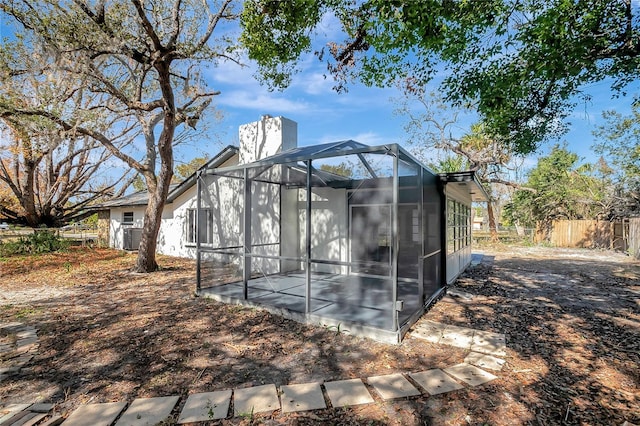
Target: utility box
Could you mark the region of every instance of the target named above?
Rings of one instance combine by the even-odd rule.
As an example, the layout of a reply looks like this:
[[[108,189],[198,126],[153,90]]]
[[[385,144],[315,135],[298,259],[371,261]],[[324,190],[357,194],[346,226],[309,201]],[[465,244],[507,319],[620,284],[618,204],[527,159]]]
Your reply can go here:
[[[142,232],[142,228],[125,228],[123,234],[123,250],[138,250],[140,244]]]

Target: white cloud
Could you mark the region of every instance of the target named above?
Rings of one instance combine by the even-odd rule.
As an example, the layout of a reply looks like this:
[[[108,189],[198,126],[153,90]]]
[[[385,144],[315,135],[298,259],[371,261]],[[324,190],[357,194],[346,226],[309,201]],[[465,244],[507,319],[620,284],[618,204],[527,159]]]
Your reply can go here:
[[[217,100],[219,105],[224,105],[232,107],[257,110],[264,114],[285,113],[301,113],[306,112],[309,108],[309,104],[305,102],[298,102],[282,97],[275,96],[271,93],[263,93],[244,90],[231,90],[224,93]]]
[[[299,89],[310,95],[316,95],[331,94],[333,89],[334,81],[332,77],[321,74],[323,73],[313,72],[306,74],[307,73],[302,74],[295,79],[295,82],[292,88]]]
[[[327,12],[322,16],[321,20],[315,29],[316,29],[317,33],[323,35],[326,39],[331,40],[336,40],[345,33],[342,31],[342,25],[340,21],[333,13]]]
[[[353,140],[367,145],[374,146],[386,144],[394,142],[383,136],[377,133],[373,132],[363,132],[365,133],[351,134],[328,134],[321,137],[320,138],[318,143],[326,143],[339,141],[346,140]]]
[[[255,64],[249,61],[247,57],[244,55],[239,61],[246,66],[242,66],[234,62],[229,60],[220,63],[208,69],[208,74],[214,82],[225,84],[240,85],[245,85],[260,86],[253,76],[256,70]]]

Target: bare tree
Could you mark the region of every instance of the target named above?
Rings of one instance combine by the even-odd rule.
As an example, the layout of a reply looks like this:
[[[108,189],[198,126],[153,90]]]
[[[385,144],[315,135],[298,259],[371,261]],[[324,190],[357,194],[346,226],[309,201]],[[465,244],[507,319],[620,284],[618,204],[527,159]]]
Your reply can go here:
[[[435,94],[426,92],[422,87],[416,87],[409,81],[404,88],[404,95],[396,112],[407,117],[406,129],[409,136],[409,143],[415,155],[428,164],[434,165],[454,163],[460,165],[464,164],[468,170],[474,171],[488,194],[487,213],[492,240],[497,240],[497,223],[495,209],[498,193],[497,186],[523,189],[520,185],[510,178],[518,169],[518,158],[509,150],[508,145],[486,134],[481,123],[465,127],[460,122],[460,116],[468,112],[460,108],[456,109],[446,104],[442,98]]]
[[[108,128],[92,125],[80,125],[70,116],[55,110],[13,106],[0,109],[0,115],[42,118],[56,124],[65,132],[87,136],[99,142],[113,155],[143,176],[149,195],[136,267],[139,272],[150,272],[157,268],[155,255],[158,232],[173,173],[173,148],[177,126],[194,127],[218,91],[206,91],[197,65],[205,61],[211,62],[229,60],[237,62],[238,48],[230,33],[223,33],[213,41],[214,30],[225,31],[223,23],[238,19],[237,6],[231,0],[213,1],[185,0],[137,0],[101,1],[9,0],[0,2],[0,10],[14,19],[21,31],[53,53],[55,60],[50,66],[82,83],[85,90],[104,96],[103,100],[83,112],[118,117],[120,122]],[[143,154],[141,158],[132,146],[114,142],[112,130],[130,128],[134,119],[140,129]]]
[[[6,144],[0,144],[0,182],[8,187],[15,202],[10,201],[1,207],[4,215],[34,227],[39,225],[58,226],[82,214],[86,206],[97,199],[121,195],[129,184],[128,175],[123,175],[119,178],[98,183],[96,177],[98,170],[111,155],[100,144],[85,136],[80,136],[73,140],[64,140],[59,133],[48,134],[41,132],[33,134],[25,128],[25,123],[20,123],[6,117],[3,121],[6,127],[7,137],[3,138]]]
[[[23,115],[6,112],[14,109],[55,111],[59,114],[68,114],[74,125],[91,125],[107,128],[117,119],[109,115],[81,114],[82,111],[90,111],[102,97],[82,89],[80,82],[69,79],[62,73],[53,71],[50,65],[53,57],[45,51],[34,51],[21,44],[15,44],[13,48],[13,55],[3,58],[0,103],[2,109],[0,115],[0,184],[12,193],[2,204],[2,211],[5,216],[24,222],[31,226],[45,225],[54,226],[59,225],[80,214],[86,205],[99,198],[121,194],[128,185],[127,173],[98,182],[99,171],[113,155],[96,140],[77,132],[64,130],[55,123],[36,115]],[[132,140],[135,136],[128,128],[113,133],[112,140]]]

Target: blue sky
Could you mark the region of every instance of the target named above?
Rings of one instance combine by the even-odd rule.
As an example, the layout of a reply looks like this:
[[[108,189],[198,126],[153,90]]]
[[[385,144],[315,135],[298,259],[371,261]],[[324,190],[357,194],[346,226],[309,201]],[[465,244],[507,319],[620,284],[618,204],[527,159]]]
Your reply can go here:
[[[281,92],[270,92],[254,78],[255,66],[246,60],[247,66],[243,68],[233,63],[223,63],[203,70],[211,89],[220,90],[221,94],[214,99],[214,105],[223,118],[218,122],[211,120],[207,128],[209,140],[192,141],[177,149],[176,161],[185,162],[197,156],[214,155],[225,145],[237,143],[238,125],[258,120],[263,115],[284,116],[298,122],[299,145],[309,145],[347,139],[353,139],[366,144],[399,143],[407,147],[407,136],[403,128],[408,118],[394,114],[400,94],[396,88],[370,88],[357,83],[350,84],[348,93],[339,94],[332,90],[333,83],[330,78],[325,78],[326,68],[314,55],[310,54],[302,60],[300,73],[293,76],[291,87]],[[627,88],[628,96],[614,99],[608,82],[604,81],[585,88],[592,97],[591,102],[578,104],[569,120],[572,124],[570,132],[561,139],[541,146],[539,152],[529,157],[524,165],[534,166],[537,157],[547,152],[554,142],[567,141],[569,149],[577,153],[587,161],[594,161],[598,158],[590,150],[595,138],[591,133],[602,121],[602,111],[612,109],[628,114],[633,95],[640,95],[640,81]],[[316,30],[321,38],[331,40],[342,39],[337,32],[338,27],[331,17],[326,17]],[[467,130],[474,120],[461,121],[462,131]]]
[[[258,120],[261,115],[284,116],[298,122],[299,145],[309,145],[346,139],[353,139],[366,144],[399,143],[407,147],[407,136],[403,128],[408,118],[394,114],[401,93],[395,88],[371,88],[355,82],[349,86],[349,92],[340,94],[332,90],[333,83],[329,77],[325,78],[326,66],[310,53],[302,60],[300,73],[295,75],[289,88],[281,92],[270,92],[254,79],[255,66],[248,61],[245,68],[229,63],[209,68],[206,75],[211,88],[222,91],[214,100],[216,108],[224,115],[221,122],[211,124],[210,133],[214,135],[219,143],[201,145],[192,150],[184,151],[182,161],[209,151],[217,152],[220,146],[237,143],[238,125]],[[568,120],[571,124],[569,132],[560,139],[548,142],[525,160],[525,167],[534,166],[538,157],[547,153],[555,143],[566,141],[570,150],[575,152],[587,161],[596,161],[597,157],[590,149],[595,140],[592,131],[603,122],[602,111],[615,110],[624,114],[629,113],[633,95],[640,95],[640,81],[627,88],[627,97],[613,98],[608,80],[588,86],[584,90],[592,97],[589,102],[580,101]],[[334,18],[326,16],[317,29],[318,39],[339,40],[343,37],[338,33],[339,24],[334,23]],[[461,132],[465,132],[475,120],[470,118],[461,122]],[[436,90],[438,84],[434,83],[432,90]]]
[[[339,94],[332,90],[333,83],[330,78],[324,78],[325,66],[310,55],[303,62],[302,71],[294,76],[290,87],[281,92],[270,92],[253,78],[255,67],[250,64],[244,69],[235,64],[222,64],[207,71],[211,88],[222,91],[214,100],[217,109],[224,115],[221,122],[211,124],[210,131],[220,140],[219,144],[201,146],[192,151],[184,151],[185,158],[190,155],[202,155],[202,151],[219,149],[220,145],[237,144],[238,125],[258,120],[261,115],[284,116],[298,122],[299,145],[309,145],[346,139],[352,139],[368,144],[398,143],[407,146],[407,136],[403,128],[407,118],[394,113],[400,93],[396,88],[372,88],[356,83],[350,84],[348,93]],[[577,153],[587,161],[595,161],[597,158],[590,149],[595,139],[591,132],[602,123],[602,111],[613,109],[625,114],[629,112],[633,95],[640,94],[640,83],[627,88],[627,97],[613,98],[609,82],[603,80],[584,89],[592,98],[589,102],[580,101],[569,118],[571,124],[570,131],[560,139],[547,143],[527,159],[526,165],[534,165],[537,157],[546,153],[554,143],[566,141],[570,150]],[[472,124],[472,120],[461,121],[461,128],[465,129]]]

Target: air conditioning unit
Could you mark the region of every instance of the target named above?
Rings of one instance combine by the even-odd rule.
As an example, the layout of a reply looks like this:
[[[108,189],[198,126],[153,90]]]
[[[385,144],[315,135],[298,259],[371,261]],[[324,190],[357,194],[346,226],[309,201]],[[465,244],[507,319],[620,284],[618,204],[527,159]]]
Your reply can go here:
[[[142,228],[125,228],[123,231],[123,250],[138,250],[140,243],[142,232]]]

